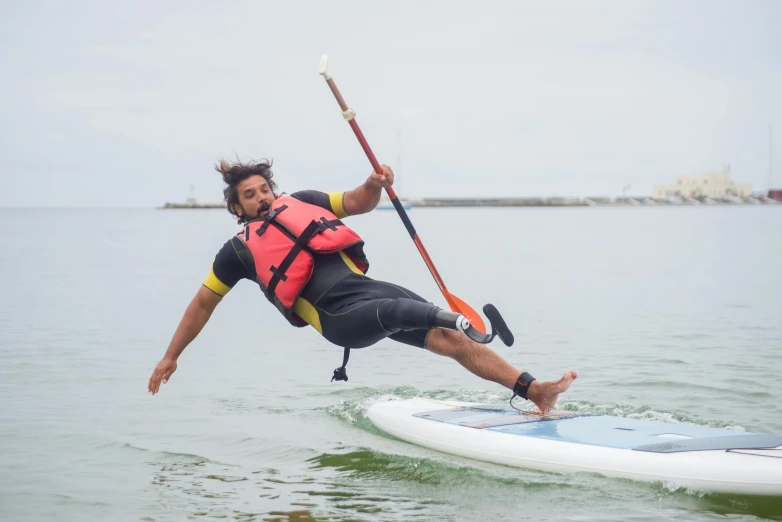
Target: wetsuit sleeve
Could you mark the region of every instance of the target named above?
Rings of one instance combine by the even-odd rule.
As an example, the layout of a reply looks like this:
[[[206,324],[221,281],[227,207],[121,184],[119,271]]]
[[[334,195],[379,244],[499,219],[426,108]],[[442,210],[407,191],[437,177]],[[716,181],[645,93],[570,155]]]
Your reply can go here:
[[[340,219],[349,216],[344,207],[344,198],[345,192],[335,192],[327,193],[314,190],[306,190],[293,193],[291,196],[303,202],[321,207],[332,212]]]
[[[243,242],[233,237],[231,240],[227,241],[217,254],[214,260],[210,271],[203,283],[203,285],[220,296],[225,296],[238,281],[244,278],[253,279],[254,277],[243,262],[240,256],[240,252],[243,251]]]

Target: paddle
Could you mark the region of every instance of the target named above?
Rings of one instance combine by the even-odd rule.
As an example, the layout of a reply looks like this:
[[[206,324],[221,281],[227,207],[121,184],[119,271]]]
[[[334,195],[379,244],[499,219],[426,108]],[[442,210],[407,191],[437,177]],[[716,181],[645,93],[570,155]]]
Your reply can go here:
[[[483,333],[487,332],[484,322],[480,315],[462,300],[449,292],[421,241],[406,212],[392,187],[386,187],[386,191],[393,205],[400,217],[452,311],[464,315],[471,323],[473,327]],[[370,162],[375,172],[381,173],[382,169],[365,138],[355,119],[355,112],[349,108],[328,71],[328,58],[325,54],[320,61],[320,74],[323,75],[328,85],[342,110],[343,116],[348,122]]]

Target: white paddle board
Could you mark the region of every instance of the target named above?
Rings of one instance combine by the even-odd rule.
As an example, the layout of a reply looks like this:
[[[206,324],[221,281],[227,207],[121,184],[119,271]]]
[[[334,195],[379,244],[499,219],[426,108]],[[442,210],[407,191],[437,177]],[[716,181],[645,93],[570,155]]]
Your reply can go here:
[[[377,403],[368,409],[367,416],[377,428],[402,440],[446,453],[488,462],[555,473],[586,472],[647,482],[661,481],[701,491],[758,495],[782,495],[782,437],[714,428],[555,410],[547,416],[520,413],[508,406],[504,407],[418,398]]]

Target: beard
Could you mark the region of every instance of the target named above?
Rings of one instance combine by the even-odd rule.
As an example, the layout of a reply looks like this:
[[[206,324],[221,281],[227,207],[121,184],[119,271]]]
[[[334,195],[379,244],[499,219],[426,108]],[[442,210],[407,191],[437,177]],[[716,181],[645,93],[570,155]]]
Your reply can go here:
[[[266,211],[270,208],[271,204],[267,202],[264,201],[260,206],[256,215],[256,218],[260,218],[262,213]]]

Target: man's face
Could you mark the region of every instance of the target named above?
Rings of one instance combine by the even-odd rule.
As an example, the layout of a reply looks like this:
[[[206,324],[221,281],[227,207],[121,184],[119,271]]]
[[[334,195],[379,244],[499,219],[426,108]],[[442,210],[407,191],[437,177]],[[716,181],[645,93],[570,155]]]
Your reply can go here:
[[[239,199],[239,204],[234,207],[238,214],[246,219],[254,219],[268,214],[268,209],[271,204],[276,198],[266,180],[261,175],[253,175],[240,182],[237,187]]]

